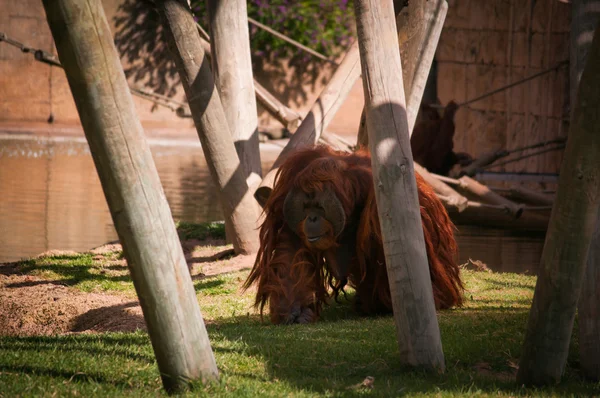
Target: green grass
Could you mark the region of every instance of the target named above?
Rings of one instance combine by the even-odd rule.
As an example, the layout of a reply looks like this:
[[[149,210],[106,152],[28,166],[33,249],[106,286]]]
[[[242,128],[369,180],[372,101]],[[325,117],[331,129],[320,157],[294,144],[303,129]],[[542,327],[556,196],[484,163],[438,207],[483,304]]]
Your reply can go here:
[[[181,239],[194,239],[203,240],[208,238],[219,239],[225,239],[225,224],[221,222],[199,223],[201,224],[178,221],[175,224]]]
[[[437,375],[406,369],[400,365],[392,316],[359,318],[344,299],[326,308],[321,321],[311,325],[274,326],[262,321],[251,307],[251,294],[241,294],[239,288],[246,275],[246,270],[193,281],[220,372],[220,382],[207,386],[197,384],[189,395],[202,396],[413,396],[587,396],[600,394],[600,385],[584,381],[578,371],[577,338],[573,339],[566,373],[560,385],[537,390],[519,388],[511,377],[518,362],[535,281],[532,276],[464,271],[467,303],[463,308],[440,312],[439,319],[447,369],[443,375]],[[164,395],[147,333],[130,333],[82,334],[46,337],[0,337],[0,396],[147,396]],[[22,265],[27,271],[62,281],[82,290],[134,291],[126,273],[116,275],[104,273],[88,254],[78,256],[64,256],[30,261]],[[373,389],[357,387],[367,376],[374,377]],[[107,254],[109,263],[118,253]]]

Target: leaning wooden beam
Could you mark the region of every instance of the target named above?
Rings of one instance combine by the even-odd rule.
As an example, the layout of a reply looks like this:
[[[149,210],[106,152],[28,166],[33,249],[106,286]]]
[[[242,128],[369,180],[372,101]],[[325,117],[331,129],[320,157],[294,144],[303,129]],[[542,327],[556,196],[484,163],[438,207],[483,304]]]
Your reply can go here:
[[[473,179],[467,176],[464,176],[457,180],[447,177],[434,175],[437,179],[454,185],[458,190],[466,193],[476,198],[481,202],[501,206],[515,218],[519,218],[521,215],[523,210],[523,206],[512,201],[504,197],[493,191],[488,187]]]
[[[288,131],[295,131],[301,123],[302,118],[300,114],[284,105],[259,83],[255,81],[254,83],[256,96],[259,102],[267,112],[282,124]]]
[[[290,131],[293,131],[297,129],[302,119],[299,113],[294,111],[283,104],[266,89],[254,79],[253,81],[254,89],[257,100],[265,109],[272,116],[281,123],[284,127]],[[208,41],[201,38],[201,44],[207,56],[211,57],[211,46]]]
[[[184,0],[164,0],[155,2],[162,20],[167,42],[172,54],[182,82],[212,178],[218,190],[229,237],[236,253],[254,253],[258,248],[258,240],[257,223],[259,212],[246,181],[246,173],[238,158],[228,124],[213,78],[209,63],[202,47],[199,34],[188,5]]]
[[[551,207],[524,207],[521,217],[515,218],[510,214],[506,212],[504,206],[486,204],[475,201],[468,201],[467,205],[464,210],[460,212],[455,207],[449,206],[445,206],[454,224],[458,226],[463,225],[474,225],[487,227],[535,231],[547,231]]]
[[[281,123],[284,127],[290,131],[296,130],[299,125],[302,118],[299,113],[296,112],[284,105],[267,90],[255,80],[253,80],[254,92],[258,101],[265,109],[272,116]],[[211,46],[208,41],[201,37],[200,40],[202,47],[208,57],[211,57]],[[180,111],[184,115],[185,115],[185,108],[178,112],[178,116]]]
[[[473,178],[476,174],[482,167],[487,166],[493,163],[497,160],[504,157],[508,156],[509,152],[505,150],[501,149],[482,154],[470,164],[461,169],[459,173],[459,177],[465,175]]]
[[[259,146],[257,109],[252,67],[246,0],[207,0],[210,23],[210,34],[212,71],[229,127],[241,165],[246,172],[246,180],[251,189],[259,184],[262,179],[262,172]]]
[[[412,134],[421,103],[426,84],[445,20],[448,8],[447,0],[431,0],[426,2],[424,12],[423,22],[425,30],[420,41],[420,47],[416,57],[408,62],[415,62],[412,77],[412,82],[408,91],[407,98],[407,115],[410,135]]]
[[[458,212],[462,212],[467,206],[468,199],[460,194],[438,178],[433,174],[429,173],[424,167],[415,162],[414,165],[415,171],[421,175],[426,182],[433,188],[436,194],[442,201],[446,207],[455,207]]]
[[[320,138],[320,142],[330,146],[334,149],[347,152],[351,152],[354,146],[346,140],[338,135],[334,133],[327,131],[323,131]]]
[[[565,368],[576,310],[586,268],[588,255],[599,214],[600,202],[600,179],[597,174],[600,169],[600,137],[597,130],[600,95],[597,89],[600,85],[600,27],[598,24],[586,61],[577,95],[575,108],[572,116],[566,149],[560,172],[558,189],[540,263],[540,267],[517,376],[517,384],[534,385],[554,384],[560,381]]]
[[[444,357],[434,302],[419,206],[417,186],[414,172],[406,112],[400,54],[397,47],[396,30],[392,1],[366,0],[354,0],[364,90],[366,111],[375,190],[382,235],[401,362],[408,365],[443,372],[445,368]]]
[[[156,168],[140,122],[135,113],[135,108],[105,14],[100,0],[43,0],[45,10],[61,63],[64,68],[116,230],[120,238],[131,275],[142,309],[164,386],[169,392],[185,389],[190,381],[216,379],[218,372],[186,262]]]
[[[586,271],[578,304],[579,348],[581,363],[581,369],[585,376],[596,381],[600,380],[600,214],[596,221],[596,225],[589,251]],[[598,24],[598,0],[571,0],[570,77],[571,110],[575,109],[577,90],[590,48],[591,42],[590,36]],[[596,68],[600,67],[596,64]]]
[[[411,136],[421,103],[424,90],[446,15],[448,6],[445,0],[435,0],[431,1],[417,0],[409,2],[399,10],[396,19],[397,34],[403,69],[403,80],[407,102],[407,114]],[[366,117],[365,110],[363,107],[358,133],[358,145],[368,147],[368,133],[366,127]]]
[[[319,140],[321,134],[326,128],[349,94],[352,88],[361,75],[360,56],[357,42],[355,42],[348,51],[343,60],[326,86],[322,91],[311,109],[278,157],[254,194],[256,199],[263,206],[273,186],[274,178],[279,166],[292,150],[304,146],[314,146]]]
[[[527,188],[523,186],[512,186],[502,195],[514,201],[518,201],[525,202],[542,206],[552,206],[554,202],[554,196],[546,194]]]

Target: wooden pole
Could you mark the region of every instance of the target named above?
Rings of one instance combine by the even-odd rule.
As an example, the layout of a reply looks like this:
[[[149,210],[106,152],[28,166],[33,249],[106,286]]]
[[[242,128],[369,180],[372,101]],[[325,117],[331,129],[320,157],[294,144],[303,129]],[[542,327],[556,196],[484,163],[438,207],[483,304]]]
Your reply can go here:
[[[428,77],[444,23],[448,6],[446,0],[416,0],[408,2],[408,6],[397,5],[395,10],[397,14],[396,21],[397,33],[403,69],[403,80],[407,102],[407,113],[410,134],[411,136],[421,103],[426,83]],[[365,109],[363,109],[359,126],[358,137],[358,145],[368,147],[368,134],[366,126],[366,118]]]
[[[408,76],[412,76],[412,80],[410,88],[407,92],[407,113],[410,136],[412,134],[417,116],[420,107],[428,77],[430,73],[432,64],[446,16],[448,8],[447,0],[434,0],[427,1],[424,7],[423,22],[424,32],[423,30],[417,57],[407,61],[414,64],[412,73]]]
[[[455,207],[460,212],[466,209],[468,202],[467,198],[460,194],[430,173],[423,167],[417,163],[414,163],[415,171],[420,174],[427,183],[432,186],[435,192],[442,201],[446,207]]]
[[[561,166],[558,191],[552,211],[540,264],[540,268],[527,328],[517,379],[519,384],[538,385],[558,382],[564,372],[576,309],[585,271],[588,254],[600,207],[600,136],[597,130],[599,122],[600,94],[597,89],[600,84],[600,29],[597,27],[583,72],[571,123],[564,159]]]
[[[348,51],[343,60],[326,86],[322,91],[301,124],[292,136],[255,192],[255,198],[261,205],[265,203],[272,189],[275,175],[282,162],[293,149],[305,146],[313,146],[317,144],[322,133],[326,128],[347,97],[361,73],[358,45],[356,41]]]
[[[467,176],[471,177],[475,176],[478,170],[485,166],[489,165],[493,163],[497,160],[509,155],[509,152],[503,149],[500,149],[485,153],[480,156],[476,159],[469,165],[460,169],[459,176],[467,175]]]
[[[190,380],[218,378],[218,372],[193,286],[169,207],[164,194],[155,165],[140,122],[135,113],[135,108],[105,14],[100,0],[43,0],[45,10],[61,63],[64,68],[117,232],[121,241],[137,294],[139,298],[163,383],[168,391],[184,389]]]
[[[376,198],[383,239],[401,362],[409,365],[444,371],[445,366],[440,334],[435,308],[419,207],[418,195],[410,143],[402,77],[402,68],[395,24],[392,0],[354,0],[357,25],[369,139]]]
[[[246,180],[246,173],[237,155],[224,110],[215,86],[211,70],[200,41],[199,33],[187,3],[183,0],[164,0],[155,2],[162,19],[168,44],[179,72],[211,175],[219,192],[227,230],[236,253],[250,254],[258,250],[258,238],[257,223],[259,212]]]
[[[301,117],[298,113],[284,105],[262,86],[257,81],[253,79],[253,83],[256,100],[276,119],[286,128],[291,131],[297,129],[301,121]],[[212,50],[210,42],[203,38],[199,25],[197,25],[201,34],[200,41],[201,44],[206,56],[212,60],[211,53]],[[181,116],[178,110],[178,114],[180,117],[184,117],[183,110]]]
[[[258,134],[258,120],[255,91],[253,80],[246,1],[240,0],[223,1],[219,0],[208,0],[212,71],[226,117],[235,145],[240,162],[247,174],[246,180],[251,189],[260,183],[262,174]]]
[[[467,192],[479,199],[480,201],[495,205],[498,205],[503,207],[507,213],[511,214],[515,218],[519,218],[521,215],[524,207],[500,195],[493,191],[488,187],[473,179],[467,176],[463,176],[458,180],[460,188],[466,192]]]
[[[585,376],[594,380],[600,380],[600,218],[598,218],[589,251],[587,264],[578,306],[579,343],[581,363],[581,368]],[[600,0],[572,0],[571,5],[570,75],[571,110],[575,108],[577,89],[585,64],[591,44],[591,36],[597,25],[600,14]]]

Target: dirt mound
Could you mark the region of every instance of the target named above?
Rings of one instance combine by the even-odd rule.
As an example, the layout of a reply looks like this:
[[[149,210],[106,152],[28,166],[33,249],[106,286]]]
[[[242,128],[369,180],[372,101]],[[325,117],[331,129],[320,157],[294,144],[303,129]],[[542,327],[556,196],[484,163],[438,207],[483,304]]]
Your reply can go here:
[[[27,275],[9,274],[11,266],[0,266],[0,335],[47,335],[91,331],[97,332],[112,331],[133,331],[137,329],[144,329],[145,325],[141,310],[137,301],[114,295],[95,293],[84,293],[55,282]]]
[[[65,285],[60,281],[47,280],[36,276],[23,274],[17,264],[0,264],[0,335],[51,335],[68,333],[121,331],[128,332],[146,328],[141,308],[137,299],[116,294],[96,293],[86,293]],[[202,241],[190,240],[182,243],[190,271],[194,280],[251,268],[254,261],[254,256],[232,256],[233,252],[220,241]],[[120,244],[114,242],[89,251],[93,254],[98,255],[109,252],[116,252],[121,250]],[[74,253],[53,251],[35,257]],[[125,261],[120,259],[122,266],[126,266]]]

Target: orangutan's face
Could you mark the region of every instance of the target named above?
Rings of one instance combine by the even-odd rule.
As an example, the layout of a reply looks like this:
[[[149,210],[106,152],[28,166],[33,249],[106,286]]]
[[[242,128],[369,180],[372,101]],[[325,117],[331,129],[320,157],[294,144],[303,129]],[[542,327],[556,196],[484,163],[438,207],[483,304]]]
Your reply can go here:
[[[294,232],[302,239],[307,248],[320,251],[329,249],[335,245],[337,236],[341,233],[345,225],[345,213],[339,200],[336,196],[333,190],[325,188],[323,191],[319,191],[307,193],[299,189],[295,189],[289,192],[285,200],[284,207],[284,217],[287,223]]]

